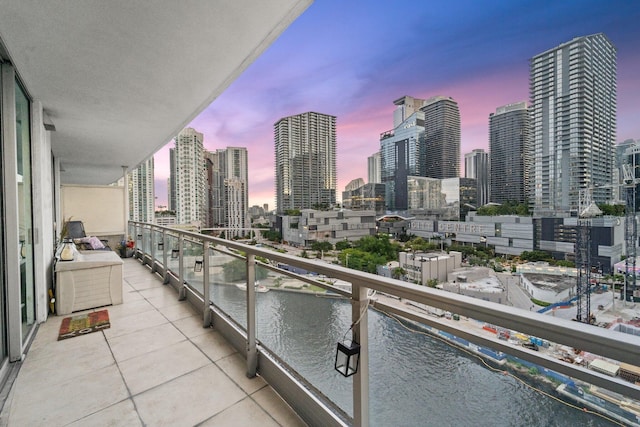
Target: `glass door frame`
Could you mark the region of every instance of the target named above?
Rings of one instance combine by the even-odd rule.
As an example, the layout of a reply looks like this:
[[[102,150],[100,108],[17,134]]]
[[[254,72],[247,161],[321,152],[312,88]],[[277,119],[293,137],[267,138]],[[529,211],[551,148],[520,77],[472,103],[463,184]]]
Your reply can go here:
[[[8,356],[10,362],[22,360],[23,352],[23,341],[21,313],[21,284],[20,263],[19,212],[17,203],[8,203],[7,201],[18,201],[17,168],[17,161],[18,157],[16,139],[16,73],[14,67],[4,62],[0,67],[2,89],[1,90],[2,101],[0,105],[2,109],[2,123],[1,128],[3,153],[2,164],[4,204],[3,208],[4,230],[4,258],[5,273],[2,284],[5,288],[6,329],[7,333]]]

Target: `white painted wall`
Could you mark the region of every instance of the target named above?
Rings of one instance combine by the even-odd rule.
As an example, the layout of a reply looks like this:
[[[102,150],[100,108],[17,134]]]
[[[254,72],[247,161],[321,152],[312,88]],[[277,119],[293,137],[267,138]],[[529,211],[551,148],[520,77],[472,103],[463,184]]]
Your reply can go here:
[[[61,210],[63,220],[73,219],[83,221],[86,234],[96,236],[126,235],[126,223],[123,215],[125,211],[126,186],[92,186],[62,185],[61,190]]]

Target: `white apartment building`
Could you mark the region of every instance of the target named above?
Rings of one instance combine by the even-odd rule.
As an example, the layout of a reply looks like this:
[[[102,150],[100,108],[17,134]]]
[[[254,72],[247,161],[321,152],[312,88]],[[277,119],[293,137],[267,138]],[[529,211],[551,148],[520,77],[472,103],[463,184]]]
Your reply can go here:
[[[178,224],[190,224],[199,226],[205,223],[206,215],[206,173],[204,159],[203,134],[192,128],[186,128],[179,133],[175,140],[174,154],[175,158],[175,165],[171,175],[175,181],[176,201],[176,218]]]
[[[129,220],[138,221],[153,223],[155,214],[154,166],[154,158],[152,157],[142,163],[135,169],[129,173],[128,186],[129,184]]]

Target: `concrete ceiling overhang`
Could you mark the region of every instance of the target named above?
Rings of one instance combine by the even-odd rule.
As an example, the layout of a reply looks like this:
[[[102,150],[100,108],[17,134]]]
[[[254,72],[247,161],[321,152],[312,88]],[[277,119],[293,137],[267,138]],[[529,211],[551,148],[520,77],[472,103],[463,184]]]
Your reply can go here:
[[[80,0],[76,1],[0,0],[0,40],[31,98],[41,101],[46,114],[56,129],[51,133],[52,151],[61,164],[61,182],[71,184],[111,184],[123,176],[122,165],[132,169],[165,145],[233,82],[310,4],[313,0],[238,0],[216,1],[180,0],[130,1]]]

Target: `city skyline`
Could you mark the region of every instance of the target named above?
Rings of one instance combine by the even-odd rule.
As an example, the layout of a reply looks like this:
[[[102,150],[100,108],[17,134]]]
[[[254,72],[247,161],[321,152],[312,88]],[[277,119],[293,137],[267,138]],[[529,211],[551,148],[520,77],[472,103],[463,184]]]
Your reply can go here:
[[[640,14],[640,7],[632,2],[582,2],[578,11],[573,4],[528,2],[515,4],[499,2],[477,4],[473,2],[414,4],[410,2],[341,3],[326,1],[315,3],[209,107],[189,125],[204,134],[204,143],[207,150],[231,146],[247,147],[249,159],[249,205],[268,203],[271,210],[275,207],[273,124],[283,117],[312,111],[335,115],[337,128],[338,195],[352,179],[367,178],[367,158],[379,149],[379,134],[392,128],[394,100],[405,95],[424,98],[440,95],[453,97],[459,104],[462,125],[461,156],[477,148],[488,150],[489,114],[502,105],[529,100],[529,59],[573,38],[603,32],[618,49],[618,117],[616,142],[640,137],[640,125],[635,119],[640,114],[640,84],[636,72],[640,65],[640,56],[633,43],[640,38],[640,29],[635,24]],[[159,204],[166,205],[166,183],[169,144],[156,155],[156,191]],[[390,31],[393,23],[401,23],[402,31]]]

